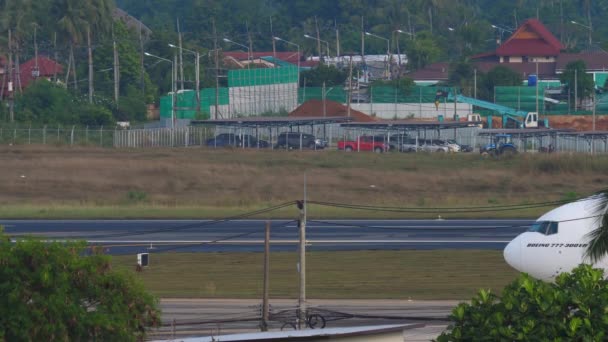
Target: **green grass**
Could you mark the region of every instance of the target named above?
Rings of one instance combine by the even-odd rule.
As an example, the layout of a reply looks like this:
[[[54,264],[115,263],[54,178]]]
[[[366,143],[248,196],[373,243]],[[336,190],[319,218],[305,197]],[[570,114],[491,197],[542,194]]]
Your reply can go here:
[[[169,206],[145,204],[116,206],[72,205],[30,205],[12,205],[0,207],[0,217],[4,219],[215,219],[232,217],[274,206],[272,204],[244,207],[175,206]],[[435,219],[439,217],[444,219],[505,218],[535,218],[548,211],[551,207],[521,209],[510,211],[488,212],[466,212],[456,213],[444,211],[439,209],[421,213],[407,213],[357,210],[313,205],[308,205],[308,219],[342,219],[346,218],[357,219]],[[298,214],[295,205],[267,213],[252,216],[249,218],[262,219],[296,218]],[[425,208],[421,204],[413,208]]]
[[[504,262],[501,251],[461,250],[435,250],[431,251],[365,251],[343,252],[307,252],[307,294],[308,298],[355,299],[470,299],[481,287],[498,292],[519,274]],[[150,256],[150,267],[135,275],[142,280],[148,290],[160,297],[216,298],[261,298],[263,253],[198,253],[192,254],[166,253]],[[270,298],[297,298],[298,276],[296,272],[297,254],[293,253],[271,253]],[[113,259],[116,268],[134,270],[135,256],[120,256]]]

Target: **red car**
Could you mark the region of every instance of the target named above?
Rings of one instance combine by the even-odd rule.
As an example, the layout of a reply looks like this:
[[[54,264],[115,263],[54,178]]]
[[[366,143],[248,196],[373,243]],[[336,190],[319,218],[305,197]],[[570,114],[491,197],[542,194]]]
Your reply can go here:
[[[380,153],[388,151],[390,147],[389,144],[385,144],[384,142],[377,139],[372,136],[361,136],[356,140],[351,140],[343,141],[345,140],[338,141],[338,150],[351,151],[372,151],[378,153]]]

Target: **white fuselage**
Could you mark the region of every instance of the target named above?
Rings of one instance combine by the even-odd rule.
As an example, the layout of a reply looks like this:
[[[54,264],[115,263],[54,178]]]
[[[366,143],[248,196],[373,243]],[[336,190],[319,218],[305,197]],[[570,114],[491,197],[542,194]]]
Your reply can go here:
[[[599,203],[597,197],[592,197],[564,205],[550,211],[539,218],[529,231],[522,233],[509,243],[504,250],[504,258],[509,265],[521,272],[525,272],[538,279],[551,280],[561,273],[570,271],[577,266],[583,263],[591,263],[585,257],[585,252],[589,242],[589,238],[587,234],[599,226],[598,213],[597,208]],[[608,269],[608,259],[604,258],[593,266],[600,268]]]

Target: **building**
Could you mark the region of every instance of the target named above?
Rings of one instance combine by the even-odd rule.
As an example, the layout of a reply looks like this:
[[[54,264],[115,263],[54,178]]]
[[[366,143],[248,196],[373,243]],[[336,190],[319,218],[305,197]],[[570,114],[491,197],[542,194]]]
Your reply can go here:
[[[523,84],[527,83],[529,75],[538,75],[539,82],[550,83],[559,82],[559,74],[563,72],[567,64],[572,61],[581,60],[585,61],[588,73],[592,74],[597,87],[603,87],[608,75],[608,53],[600,49],[583,51],[579,53],[563,53],[564,47],[554,35],[537,19],[528,19],[519,26],[515,32],[494,51],[478,54],[470,57],[475,67],[478,71],[486,73],[499,65],[507,67],[521,75]],[[448,81],[449,63],[441,62],[432,64],[424,68],[411,73],[408,76],[414,79],[418,85],[429,85]]]

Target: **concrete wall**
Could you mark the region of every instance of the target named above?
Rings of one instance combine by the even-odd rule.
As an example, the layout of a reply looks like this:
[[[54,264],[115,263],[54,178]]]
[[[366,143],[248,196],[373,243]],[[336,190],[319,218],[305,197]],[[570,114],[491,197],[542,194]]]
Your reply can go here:
[[[434,103],[366,103],[352,104],[351,108],[360,111],[369,115],[374,115],[378,118],[387,119],[405,119],[409,118],[420,119],[437,119],[440,114],[447,118],[452,118],[454,114],[454,103],[444,103],[439,104],[438,110]],[[472,113],[472,106],[468,104],[456,103],[456,112],[461,118]]]

